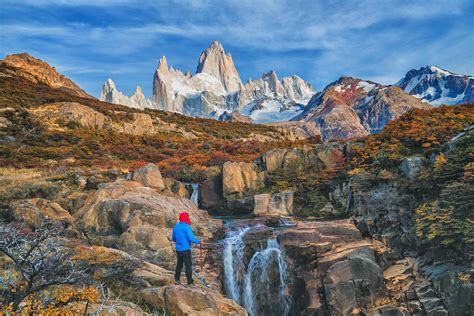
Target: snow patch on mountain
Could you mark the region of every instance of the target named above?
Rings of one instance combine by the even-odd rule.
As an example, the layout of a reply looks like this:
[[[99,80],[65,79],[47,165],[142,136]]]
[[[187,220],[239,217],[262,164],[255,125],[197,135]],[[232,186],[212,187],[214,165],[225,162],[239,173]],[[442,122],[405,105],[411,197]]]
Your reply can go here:
[[[466,75],[456,74],[435,66],[427,66],[417,69],[412,69],[399,81],[395,85],[400,87],[406,92],[411,94],[416,97],[435,106],[438,106],[443,104],[452,105],[474,101],[474,77]]]

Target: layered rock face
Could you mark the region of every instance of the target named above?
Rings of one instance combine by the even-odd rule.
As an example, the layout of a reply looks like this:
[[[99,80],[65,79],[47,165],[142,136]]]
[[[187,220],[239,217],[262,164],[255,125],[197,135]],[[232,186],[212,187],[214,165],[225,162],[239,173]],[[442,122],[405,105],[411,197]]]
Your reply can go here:
[[[377,133],[391,120],[396,118],[412,108],[429,109],[430,105],[425,103],[394,86],[385,86],[375,83],[347,77],[343,77],[331,84],[312,98],[303,113],[293,120],[301,122],[302,126],[307,126],[318,130],[324,141],[339,139],[347,139],[366,136],[370,134]]]
[[[165,56],[161,57],[154,75],[153,84],[153,94],[149,101],[136,92],[132,97],[128,97],[119,92],[109,79],[103,86],[101,99],[113,103],[139,108],[154,108],[181,113],[186,115],[198,117],[215,118],[221,120],[233,120],[237,115],[228,115],[233,112],[240,112],[246,116],[250,115],[251,119],[244,119],[249,123],[252,119],[258,123],[262,123],[287,120],[301,112],[307,102],[314,93],[310,85],[297,76],[286,77],[279,81],[274,71],[263,75],[261,79],[249,81],[244,87],[230,54],[225,52],[220,42],[214,41],[211,46],[201,53],[196,72],[193,76],[188,72],[184,73],[169,66]]]
[[[253,163],[241,162],[225,162],[222,168],[216,167],[209,171],[203,184],[200,188],[200,194],[202,205],[206,210],[226,210],[239,213],[252,213],[258,216],[289,216],[294,215],[295,204],[294,189],[272,189],[269,183],[278,179],[284,180],[297,174],[303,174],[308,171],[315,172],[321,172],[335,168],[338,161],[344,158],[344,147],[337,144],[315,146],[313,149],[308,147],[288,149],[274,149],[257,158]],[[346,187],[342,188],[337,187],[330,195],[343,208],[346,204]]]
[[[43,61],[33,57],[26,53],[22,53],[18,54],[7,55],[2,62],[8,65],[21,69],[23,71],[16,74],[31,81],[45,84],[53,88],[61,89],[81,97],[90,98],[93,97],[89,95],[67,77],[57,72],[55,68]]]
[[[438,106],[443,104],[452,105],[471,102],[474,101],[474,77],[465,75],[456,74],[445,70],[435,66],[427,66],[408,71],[407,75],[395,84],[408,93],[434,106]]]
[[[296,227],[288,229],[279,234],[278,239],[290,260],[296,276],[305,284],[304,291],[296,300],[294,308],[304,314],[324,314],[328,312],[332,315],[349,315],[361,308],[366,308],[374,304],[385,296],[386,292],[383,280],[383,270],[376,261],[374,248],[370,241],[363,239],[356,227],[348,220],[326,222],[300,222]]]

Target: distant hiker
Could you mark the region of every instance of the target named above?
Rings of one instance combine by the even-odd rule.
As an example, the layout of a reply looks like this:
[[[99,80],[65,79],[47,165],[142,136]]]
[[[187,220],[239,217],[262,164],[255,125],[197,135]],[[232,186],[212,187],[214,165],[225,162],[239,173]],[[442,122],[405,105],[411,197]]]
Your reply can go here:
[[[183,212],[179,214],[179,222],[174,227],[172,235],[172,240],[176,242],[177,262],[175,273],[175,278],[176,284],[180,284],[180,277],[182,268],[184,263],[188,287],[193,285],[192,272],[192,262],[190,246],[191,243],[200,244],[201,242],[200,240],[195,238],[192,231],[191,224],[188,213]]]

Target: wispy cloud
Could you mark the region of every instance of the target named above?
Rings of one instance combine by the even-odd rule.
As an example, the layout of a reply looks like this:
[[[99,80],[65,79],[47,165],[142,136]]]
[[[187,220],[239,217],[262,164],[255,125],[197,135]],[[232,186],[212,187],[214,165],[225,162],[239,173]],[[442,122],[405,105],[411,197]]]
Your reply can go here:
[[[145,82],[145,91],[151,91],[151,76],[159,56],[166,54],[176,67],[194,69],[199,53],[214,39],[219,39],[232,54],[243,79],[259,76],[262,72],[273,68],[285,75],[298,74],[320,88],[341,75],[351,75],[388,83],[396,81],[410,68],[433,63],[458,72],[474,73],[474,62],[471,53],[474,49],[473,24],[470,14],[474,6],[471,0],[461,0],[448,3],[444,1],[379,1],[375,0],[353,1],[248,0],[230,1],[197,0],[183,1],[142,1],[138,4],[130,0],[27,0],[21,2],[6,0],[3,5],[6,12],[0,24],[1,54],[23,51],[31,51],[58,63],[58,68],[90,86],[98,86],[90,92],[97,94],[103,78],[117,75],[126,89],[132,90],[136,82]]]

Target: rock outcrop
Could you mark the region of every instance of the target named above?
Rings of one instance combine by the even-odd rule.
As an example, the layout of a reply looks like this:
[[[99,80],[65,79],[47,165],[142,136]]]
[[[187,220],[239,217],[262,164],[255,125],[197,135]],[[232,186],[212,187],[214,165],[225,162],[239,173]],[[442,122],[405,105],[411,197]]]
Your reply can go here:
[[[71,80],[63,75],[57,72],[56,69],[45,62],[31,56],[27,53],[7,55],[2,62],[8,65],[21,69],[23,72],[17,72],[17,75],[34,82],[45,84],[53,88],[60,89],[81,97],[88,98],[93,98],[89,95]]]
[[[156,189],[161,190],[165,188],[165,185],[159,169],[155,164],[150,163],[145,166],[134,171],[127,176],[130,180],[138,182],[147,187],[155,188]]]
[[[160,310],[165,309],[170,315],[183,316],[243,316],[247,315],[245,309],[230,299],[224,297],[219,293],[204,287],[200,287],[189,289],[182,286],[173,285],[156,288],[151,288],[143,290],[141,296],[146,303]]]
[[[206,179],[201,185],[199,189],[199,198],[201,205],[201,207],[207,210],[217,210],[222,209],[224,204],[223,195],[223,187],[222,170],[219,166],[209,168],[206,172]]]
[[[224,111],[217,119],[220,121],[235,122],[254,123],[254,122],[250,117],[243,115],[237,111],[230,112]]]
[[[272,188],[276,182],[285,182],[290,179],[294,179],[296,175],[302,175],[306,173],[316,174],[323,171],[337,170],[345,159],[344,146],[337,144],[325,144],[312,147],[306,147],[287,149],[273,149],[258,157],[253,163],[239,162],[225,162],[221,170],[216,166],[206,176],[206,180],[200,188],[202,207],[209,210],[220,210],[224,209],[241,213],[253,213],[257,215],[292,215],[295,208],[294,195],[295,191],[290,188]],[[333,208],[330,204],[326,211],[336,214],[334,208],[345,209],[347,204],[348,188],[336,186],[330,194],[328,202],[333,203]],[[279,192],[271,194],[270,192]]]
[[[410,179],[413,179],[417,177],[423,168],[424,160],[422,157],[409,157],[403,159],[400,165],[400,169],[405,176]]]
[[[307,299],[295,303],[300,305],[296,309],[303,313],[312,314],[324,314],[329,307],[329,314],[348,315],[355,310],[365,308],[374,304],[385,295],[385,287],[383,281],[383,271],[376,261],[373,247],[370,241],[363,239],[357,228],[348,220],[326,222],[300,222],[296,227],[287,229],[278,235],[278,240],[292,262],[297,277],[305,284],[304,293],[299,294]]]
[[[226,162],[223,166],[223,180],[222,184],[224,197],[236,196],[240,198],[244,196],[246,192],[254,192],[264,188],[264,173],[259,171],[254,164],[242,162]]]
[[[258,216],[291,216],[293,211],[294,192],[290,191],[285,191],[281,192],[272,194],[268,193],[258,194],[254,196],[254,206],[253,213]]]
[[[62,102],[60,103],[54,103],[49,106],[53,107],[56,106],[58,109],[57,115],[59,120],[61,120],[66,123],[74,123],[84,128],[103,128],[106,121],[106,117],[101,113],[96,111],[91,108],[75,102]]]
[[[122,133],[139,135],[155,133],[159,129],[158,124],[162,122],[158,118],[153,119],[149,114],[141,113],[131,113],[128,120],[118,121],[97,111],[90,107],[76,102],[56,102],[31,110],[31,112],[48,124],[50,128],[62,128],[63,126],[102,129],[107,129]]]
[[[426,102],[428,102],[434,106],[438,106],[444,104],[451,105],[474,102],[474,77],[465,75],[456,74],[445,70],[435,66],[427,66],[408,71],[407,75],[395,84],[408,93]]]
[[[74,219],[68,211],[64,209],[57,203],[45,199],[37,198],[20,200],[11,205],[12,210],[11,215],[15,220],[26,224],[33,227],[38,227],[47,222],[52,222],[67,228],[74,224]]]
[[[136,256],[158,264],[166,268],[172,268],[175,261],[174,251],[171,242],[171,231],[178,218],[179,213],[185,211],[189,213],[194,226],[195,233],[210,239],[220,226],[221,222],[217,220],[212,220],[206,212],[197,209],[195,204],[189,200],[161,195],[156,191],[137,182],[118,180],[118,181],[101,186],[98,191],[91,193],[81,208],[74,213],[74,217],[94,243],[107,246],[115,246]]]

